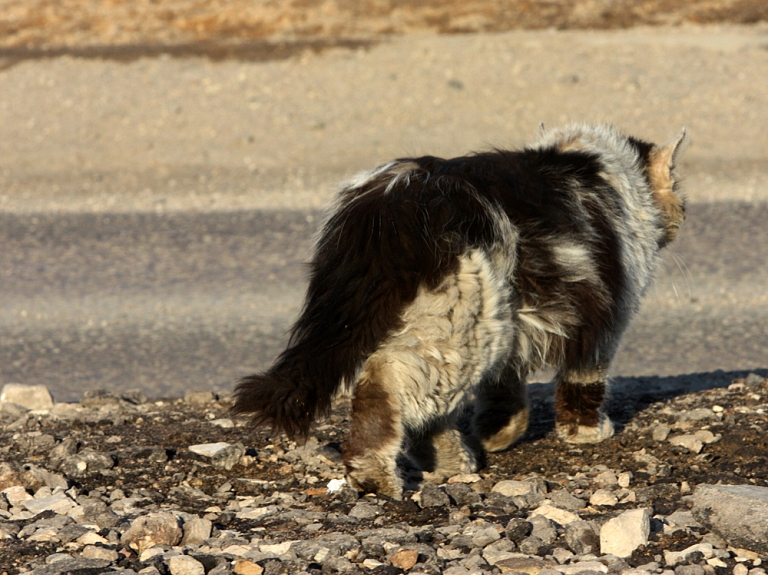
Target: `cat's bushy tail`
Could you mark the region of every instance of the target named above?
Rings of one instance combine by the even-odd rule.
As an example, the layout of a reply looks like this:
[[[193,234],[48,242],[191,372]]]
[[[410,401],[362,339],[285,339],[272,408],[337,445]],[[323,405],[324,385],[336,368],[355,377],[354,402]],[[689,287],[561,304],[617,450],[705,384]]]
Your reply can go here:
[[[244,378],[236,388],[234,412],[251,414],[254,424],[267,424],[292,436],[306,436],[313,420],[329,411],[333,397],[344,383],[351,384],[361,365],[387,335],[400,326],[402,310],[416,297],[419,286],[436,287],[444,276],[457,264],[459,254],[469,245],[489,244],[497,239],[498,229],[486,203],[460,179],[446,176],[436,177],[412,161],[388,164],[341,191],[338,206],[323,227],[312,262],[307,295],[303,309],[292,330],[288,346],[268,372]]]

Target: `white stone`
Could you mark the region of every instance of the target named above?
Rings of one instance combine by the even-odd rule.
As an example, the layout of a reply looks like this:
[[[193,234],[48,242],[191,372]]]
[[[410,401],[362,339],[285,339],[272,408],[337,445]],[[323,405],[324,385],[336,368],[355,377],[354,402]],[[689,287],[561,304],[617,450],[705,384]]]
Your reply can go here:
[[[605,523],[601,528],[600,537],[601,553],[615,555],[619,557],[629,557],[638,546],[647,544],[650,531],[650,515],[647,508],[626,511]]]
[[[35,514],[41,513],[45,511],[53,511],[59,514],[65,514],[77,505],[77,504],[63,493],[59,493],[46,497],[24,501],[21,505],[29,511]]]
[[[207,457],[214,457],[218,453],[232,445],[226,442],[218,442],[216,443],[212,443],[193,445],[188,447],[189,451],[196,454]]]
[[[10,383],[4,385],[0,394],[0,403],[5,402],[14,403],[22,406],[30,410],[41,410],[45,411],[50,410],[53,406],[53,400],[46,386],[42,385],[27,385]]]
[[[606,489],[599,489],[594,492],[589,501],[591,505],[604,506],[613,506],[618,503],[618,499],[614,493]]]
[[[504,480],[495,484],[492,489],[493,492],[497,492],[509,497],[522,496],[534,493],[541,493],[541,490],[537,483],[526,481]]]
[[[110,561],[117,561],[119,556],[117,551],[110,549],[94,545],[89,545],[84,548],[81,553],[82,556],[89,559],[104,559]]]
[[[168,564],[171,575],[205,575],[205,569],[202,563],[201,563],[192,557],[183,555],[179,555],[171,557]]]
[[[330,494],[334,493],[338,491],[345,485],[346,481],[342,478],[343,479],[333,479],[328,482],[327,487],[327,492]]]
[[[254,508],[244,508],[236,513],[236,518],[241,519],[258,519],[277,512],[278,510],[277,506],[269,506]]]
[[[241,557],[254,550],[251,547],[242,545],[232,545],[222,549],[222,553]]]
[[[27,539],[28,541],[45,542],[59,542],[60,540],[57,534],[58,533],[58,529],[54,527],[50,527],[48,528],[38,529],[34,534]]]
[[[226,429],[234,428],[234,422],[230,419],[224,418],[222,419],[215,419],[209,422],[213,425]]]
[[[282,556],[287,554],[290,550],[290,548],[294,541],[288,541],[276,544],[264,544],[259,546],[259,550],[261,553],[270,554],[276,556]]]
[[[567,525],[575,521],[579,521],[580,517],[574,513],[546,504],[544,504],[530,513],[529,518],[537,515],[541,515],[563,526]]]
[[[703,448],[703,443],[697,436],[690,434],[685,434],[672,437],[668,440],[672,445],[681,446],[694,453],[699,453]]]
[[[619,487],[626,489],[630,486],[633,478],[633,475],[631,471],[627,471],[619,474],[617,479]]]
[[[693,553],[698,552],[702,553],[705,559],[713,558],[714,554],[714,549],[712,544],[706,543],[701,543],[689,547],[679,552],[669,551],[664,551],[664,558],[667,565],[673,566],[678,563],[685,561],[687,557]]]
[[[600,473],[595,476],[594,482],[601,486],[605,487],[615,485],[618,483],[618,479],[616,475],[613,471],[609,470]]]
[[[98,543],[103,544],[108,544],[108,540],[101,536],[95,531],[90,531],[85,533],[76,540],[77,543],[81,545],[94,545]]]
[[[717,436],[708,430],[699,430],[693,435],[705,444],[709,444],[717,442],[722,437],[718,434]]]
[[[201,545],[206,539],[210,537],[212,529],[212,522],[208,519],[194,517],[196,518],[191,519],[183,524],[183,536],[180,544],[183,546],[186,545]]]
[[[18,506],[26,501],[32,500],[33,498],[26,490],[23,486],[18,485],[9,487],[2,491],[10,505],[14,506]]]
[[[608,571],[608,567],[597,561],[585,561],[564,565],[559,565],[555,568],[564,575],[574,575],[583,571],[607,573]]]
[[[141,562],[145,562],[154,557],[158,555],[164,555],[164,548],[157,546],[159,547],[154,547],[146,549],[139,554],[139,559]]]
[[[447,481],[448,484],[467,483],[475,483],[481,481],[482,478],[478,474],[474,473],[466,473],[452,476]]]

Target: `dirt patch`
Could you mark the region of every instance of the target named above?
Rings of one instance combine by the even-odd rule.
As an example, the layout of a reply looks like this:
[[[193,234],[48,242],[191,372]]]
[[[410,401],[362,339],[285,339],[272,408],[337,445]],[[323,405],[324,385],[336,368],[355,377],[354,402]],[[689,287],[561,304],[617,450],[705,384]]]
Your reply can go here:
[[[529,0],[429,0],[273,0],[265,3],[248,0],[221,0],[214,2],[195,0],[174,0],[134,2],[115,0],[0,0],[0,56],[46,57],[70,52],[77,56],[126,58],[167,53],[174,55],[195,55],[201,51],[219,57],[260,58],[272,48],[274,57],[284,56],[294,44],[299,49],[317,49],[332,45],[414,32],[446,34],[450,33],[496,32],[519,29],[611,29],[647,25],[670,25],[718,23],[751,23],[768,20],[768,5],[762,0],[554,0],[533,2]]]

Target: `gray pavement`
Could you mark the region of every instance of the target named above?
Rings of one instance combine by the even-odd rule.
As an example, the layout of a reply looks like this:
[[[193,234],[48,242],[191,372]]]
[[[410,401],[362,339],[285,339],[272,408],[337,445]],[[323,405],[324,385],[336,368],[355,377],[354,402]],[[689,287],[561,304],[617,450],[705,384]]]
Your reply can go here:
[[[3,381],[48,385],[59,399],[77,399],[85,390],[103,387],[117,391],[141,387],[149,396],[176,396],[192,389],[229,389],[239,376],[268,367],[285,342],[286,333],[302,302],[304,283],[304,265],[319,214],[305,211],[241,211],[228,213],[25,215],[7,214],[0,217],[0,263],[3,306],[0,310],[0,375]],[[682,236],[665,255],[665,263],[625,341],[612,372],[616,375],[671,375],[725,370],[734,371],[768,367],[768,297],[763,256],[768,248],[768,205],[720,204],[693,204]]]
[[[59,399],[77,399],[87,388],[142,389],[150,396],[178,395],[189,389],[228,389],[240,375],[267,367],[282,346],[303,294],[303,267],[320,214],[339,180],[394,157],[414,153],[455,154],[496,145],[519,145],[531,137],[540,121],[555,124],[570,120],[609,121],[641,137],[663,142],[686,124],[693,140],[681,166],[690,203],[688,220],[626,338],[614,370],[617,375],[666,375],[768,368],[768,131],[768,29],[763,26],[634,30],[622,32],[523,32],[499,34],[394,38],[365,50],[338,49],[271,62],[159,57],[130,62],[64,57],[0,67],[0,382],[45,383]]]

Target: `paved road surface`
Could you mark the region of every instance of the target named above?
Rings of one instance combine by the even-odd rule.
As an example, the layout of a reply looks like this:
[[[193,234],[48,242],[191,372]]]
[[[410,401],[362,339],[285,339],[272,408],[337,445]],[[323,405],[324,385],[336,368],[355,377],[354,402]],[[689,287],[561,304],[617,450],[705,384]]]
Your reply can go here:
[[[227,389],[240,375],[267,367],[284,343],[286,330],[301,304],[308,242],[317,222],[317,213],[301,211],[249,212],[159,215],[151,214],[112,215],[88,214],[35,216],[10,214],[0,217],[0,265],[4,298],[0,314],[0,373],[5,382],[47,383],[59,399],[76,399],[84,390],[101,387],[118,390],[139,387],[152,396],[177,395],[188,389]],[[739,204],[694,204],[680,241],[666,255],[664,267],[626,341],[613,371],[618,375],[661,375],[768,367],[768,303],[764,259],[768,249],[768,207]]]
[[[662,141],[687,124],[693,140],[682,166],[690,199],[689,220],[627,336],[614,373],[658,375],[768,368],[768,60],[766,28],[745,27],[591,33],[523,33],[395,39],[366,51],[337,50],[272,63],[158,58],[127,63],[69,58],[17,63],[0,71],[0,382],[47,383],[58,399],[75,399],[91,388],[125,389],[139,387],[151,396],[178,395],[189,389],[228,389],[240,375],[266,367],[280,350],[303,293],[303,266],[322,205],[328,200],[335,181],[397,155],[425,152],[444,154],[525,141],[542,119],[550,123],[579,119],[610,120],[637,135]]]

